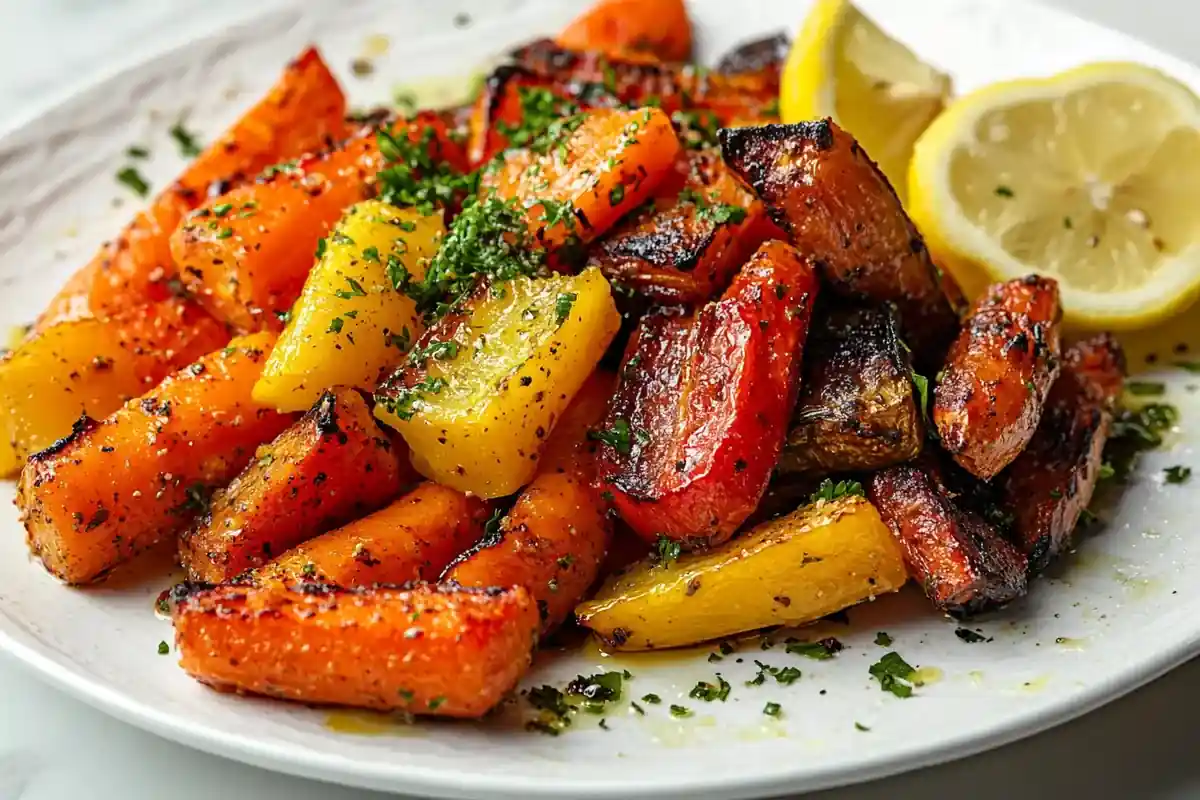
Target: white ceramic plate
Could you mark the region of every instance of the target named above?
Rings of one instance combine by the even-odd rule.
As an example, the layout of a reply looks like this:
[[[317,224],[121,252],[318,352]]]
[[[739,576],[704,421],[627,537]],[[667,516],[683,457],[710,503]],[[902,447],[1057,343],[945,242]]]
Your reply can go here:
[[[450,797],[738,797],[795,792],[874,778],[993,747],[1069,719],[1134,688],[1200,651],[1200,549],[1191,542],[1197,503],[1191,487],[1163,486],[1158,476],[1168,463],[1196,465],[1194,419],[1200,406],[1186,373],[1164,375],[1184,421],[1171,449],[1148,456],[1102,532],[1085,540],[1052,579],[1039,580],[1028,599],[973,626],[992,640],[968,645],[955,636],[955,624],[934,615],[914,591],[851,612],[852,624],[832,630],[848,647],[838,658],[823,663],[757,649],[712,665],[701,654],[659,662],[578,654],[542,660],[526,684],[562,683],[577,674],[628,666],[631,696],[657,692],[665,701],[640,716],[624,705],[608,717],[606,731],[587,720],[556,739],[502,725],[430,724],[368,736],[332,731],[327,711],[220,695],[195,684],[156,649],[172,631],[152,614],[152,599],[170,580],[162,576],[84,591],[65,590],[29,561],[14,511],[0,517],[0,645],[66,690],[122,719],[197,748],[286,772],[366,787]],[[206,136],[215,135],[272,82],[286,60],[310,39],[319,42],[358,106],[386,99],[393,82],[466,71],[485,54],[562,25],[579,3],[388,0],[350,4],[293,0],[238,26],[114,72],[0,137],[0,322],[28,322],[66,276],[130,215],[132,203],[112,179],[128,144],[151,144],[156,154],[145,171],[160,186],[180,168],[164,132],[182,113]],[[1200,71],[1116,33],[1044,8],[1002,0],[862,0],[875,19],[953,76],[960,92],[997,79],[1049,73],[1092,59],[1131,59],[1159,66],[1200,91]],[[797,26],[807,9],[807,0],[693,0],[702,54],[714,57],[742,39]],[[904,658],[942,674],[907,701],[882,693],[866,670],[885,651],[872,642],[878,629],[889,631]],[[387,34],[391,44],[370,80],[351,78],[347,67],[374,34]],[[746,687],[755,659],[804,670],[795,685]],[[735,686],[727,702],[709,704],[686,698],[690,687],[719,671]],[[672,701],[692,707],[695,717],[676,721],[665,710]],[[761,713],[766,701],[780,702],[785,714],[778,722]]]

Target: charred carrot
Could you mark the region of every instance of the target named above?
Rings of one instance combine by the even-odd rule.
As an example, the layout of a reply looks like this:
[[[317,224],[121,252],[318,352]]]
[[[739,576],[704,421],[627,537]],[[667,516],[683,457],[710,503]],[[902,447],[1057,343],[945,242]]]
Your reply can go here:
[[[257,447],[285,428],[292,418],[254,404],[251,393],[274,339],[269,333],[242,338],[170,376],[149,393],[131,401],[100,423],[83,417],[69,436],[30,458],[20,477],[17,496],[31,552],[42,560],[48,570],[69,583],[87,583],[171,535],[203,509],[209,490],[235,476]]]
[[[326,392],[303,418],[259,450],[256,457],[229,485],[215,494],[209,508],[179,538],[180,559],[191,580],[221,583],[263,564],[285,550],[379,508],[398,496],[408,472],[402,468],[390,440],[373,418],[370,407],[356,390],[341,389]]]
[[[350,706],[449,717],[476,718],[493,708],[511,691],[529,666],[536,638],[537,610],[525,589],[464,589],[420,585],[410,589],[388,588],[344,590],[309,583],[300,588],[223,586],[180,594],[171,612],[183,669],[196,679],[219,690],[256,693],[299,702]]]
[[[344,95],[316,49],[310,47],[292,62],[270,92],[199,156],[170,187],[159,195],[148,210],[139,213],[114,241],[106,243],[92,261],[78,272],[51,302],[39,323],[39,328],[89,313],[105,314],[169,298],[175,271],[168,240],[186,213],[200,205],[216,186],[218,193],[250,179],[269,165],[325,148],[346,135]]]
[[[553,249],[575,242],[586,243],[607,231],[618,219],[650,198],[658,184],[670,173],[681,148],[667,116],[657,108],[645,108],[632,111],[600,110],[578,114],[555,122],[527,148],[508,151],[497,166],[483,171],[483,192],[495,191],[502,199],[516,199],[527,211],[530,229],[538,241]]]
[[[173,300],[123,312],[104,319],[91,318],[66,321],[47,328],[18,346],[0,364],[0,474],[16,473],[30,454],[67,435],[81,414],[100,419],[117,410],[128,399],[142,394],[174,371],[228,342],[227,330],[191,301]]]
[[[482,536],[489,511],[485,501],[428,481],[390,505],[366,517],[317,537],[289,551],[258,570],[250,582],[258,586],[272,582],[286,584],[313,580],[345,587],[369,586],[377,584],[401,584],[421,580],[435,580],[455,557],[466,550]]]
[[[543,635],[550,633],[564,621],[595,581],[607,552],[612,530],[605,502],[595,487],[595,443],[589,440],[589,430],[603,419],[614,382],[610,374],[596,373],[587,380],[549,438],[536,479],[522,493],[495,533],[488,535],[444,573],[443,580],[467,586],[524,585],[536,602],[541,616]]]
[[[600,0],[562,30],[556,39],[561,46],[575,50],[596,51],[616,55],[651,56],[667,61],[687,61],[692,51],[692,24],[682,0]]]

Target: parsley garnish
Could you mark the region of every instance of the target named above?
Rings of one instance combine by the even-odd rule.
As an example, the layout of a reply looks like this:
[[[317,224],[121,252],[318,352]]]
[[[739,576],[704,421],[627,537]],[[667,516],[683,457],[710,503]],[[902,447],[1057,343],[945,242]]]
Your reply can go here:
[[[1192,473],[1192,468],[1179,465],[1164,468],[1164,481],[1168,484],[1181,484],[1187,481],[1190,477]]]
[[[771,702],[767,702],[764,707],[763,714],[769,716],[777,718],[781,716],[781,707],[779,703]]]
[[[661,697],[656,694],[651,693],[644,695],[641,699],[645,702],[649,704],[659,704],[662,702]]]
[[[150,151],[145,147],[137,145],[134,145],[127,148],[126,153],[127,157],[135,159],[147,159],[150,155]]]
[[[682,551],[681,544],[677,541],[659,533],[651,556],[662,566],[667,566],[680,557]]]
[[[889,647],[893,642],[893,638],[888,633],[880,631],[882,632],[878,632],[874,640],[875,644],[882,647]]]
[[[912,695],[912,678],[916,670],[894,651],[886,654],[877,662],[869,667],[869,674],[879,682],[882,691],[889,692],[898,697],[907,698]]]
[[[127,166],[116,172],[116,180],[127,187],[140,197],[146,197],[151,189],[149,184],[135,167]]]
[[[336,334],[341,332],[344,326],[344,320],[340,317],[336,317],[331,320],[326,332]]]
[[[561,325],[566,321],[570,314],[574,303],[577,298],[577,293],[572,292],[570,293],[558,293],[555,304],[556,318],[557,325]]]
[[[1124,387],[1126,391],[1135,396],[1160,396],[1165,393],[1166,387],[1163,382],[1143,381],[1127,381]]]
[[[606,429],[589,431],[589,438],[599,441],[611,447],[621,454],[629,454],[632,449],[632,443],[631,426],[626,419],[618,417],[614,419],[611,425]]]
[[[159,642],[157,649],[158,655],[167,655],[170,651],[170,647],[168,643],[164,640]]]
[[[203,151],[197,142],[196,136],[185,128],[182,120],[173,125],[169,130],[170,136],[174,139],[179,149],[181,155],[186,158],[192,158],[197,156]]]
[[[478,173],[458,174],[446,161],[435,161],[432,154],[435,134],[433,127],[426,127],[415,143],[403,131],[397,136],[382,128],[376,132],[380,150],[388,165],[377,174],[380,201],[403,207],[413,206],[422,214],[430,214],[435,206],[448,206],[457,196],[474,194],[478,183]]]
[[[703,700],[707,702],[719,701],[724,702],[727,700],[732,686],[719,674],[716,676],[718,683],[714,684],[706,681],[699,681],[689,694],[690,698]]]
[[[816,660],[826,660],[832,658],[845,647],[836,638],[830,637],[816,642],[805,642],[790,640],[786,643],[786,652],[790,654],[798,654]]]
[[[810,495],[809,502],[814,503],[821,501],[831,501],[850,496],[863,496],[864,492],[861,483],[851,480],[843,480],[835,483],[827,478],[822,480],[817,490]]]
[[[445,378],[426,376],[423,380],[411,387],[404,387],[398,390],[394,397],[376,395],[377,402],[402,420],[406,421],[411,420],[424,404],[424,399],[427,394],[439,394],[447,384]]]
[[[680,718],[692,717],[693,713],[689,708],[680,705],[672,704],[669,708],[670,713],[673,717]]]
[[[958,627],[955,631],[955,635],[961,640],[966,643],[976,643],[989,641],[986,637],[976,632],[966,628]]]
[[[363,297],[367,294],[359,282],[352,278],[346,277],[345,279],[349,286],[349,290],[336,290],[334,295],[340,299],[350,299],[356,297]]]
[[[928,419],[929,391],[929,382],[927,378],[914,370],[910,370],[912,382],[916,391],[922,418]]]
[[[1005,185],[1000,185],[995,188],[994,192],[996,196],[1007,198],[1011,198],[1015,196],[1013,190],[1009,187]]]

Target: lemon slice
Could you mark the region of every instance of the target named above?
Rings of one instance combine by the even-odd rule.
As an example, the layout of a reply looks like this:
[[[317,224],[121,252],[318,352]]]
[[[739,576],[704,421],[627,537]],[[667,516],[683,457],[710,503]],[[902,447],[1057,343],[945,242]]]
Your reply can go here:
[[[917,142],[909,179],[910,211],[939,263],[949,268],[969,295],[979,292],[986,283],[1036,272],[1059,279],[1068,324],[1129,330],[1147,326],[1188,305],[1200,292],[1200,100],[1187,87],[1148,67],[1124,63],[1100,63],[1079,68],[1045,79],[1020,80],[994,85],[956,101]]]
[[[781,77],[780,113],[783,123],[830,117],[856,137],[904,199],[907,170],[914,142],[945,105],[951,89],[950,78],[925,64],[901,43],[889,37],[847,0],[817,0],[793,43]]]

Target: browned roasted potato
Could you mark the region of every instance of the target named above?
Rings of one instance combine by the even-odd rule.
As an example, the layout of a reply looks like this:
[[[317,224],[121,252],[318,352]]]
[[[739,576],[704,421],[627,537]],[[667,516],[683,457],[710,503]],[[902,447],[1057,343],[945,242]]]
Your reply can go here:
[[[297,544],[373,511],[393,500],[412,476],[406,465],[402,465],[387,435],[375,421],[367,403],[355,389],[327,391],[307,415],[258,451],[257,456],[227,488],[217,491],[207,511],[179,536],[180,559],[191,580],[213,583],[227,582],[245,571],[260,566]]]
[[[701,303],[725,289],[736,270],[770,234],[774,226],[769,222],[762,202],[727,168],[716,149],[689,150],[679,163],[683,185],[665,179],[653,203],[645,205],[606,236],[592,249],[590,263],[599,267],[610,280],[632,288],[656,300],[669,303]]]
[[[1032,437],[1042,413],[1043,404],[1059,370],[1061,305],[1056,281],[1033,275],[993,286],[974,305],[937,378],[933,416],[943,446],[968,472],[989,480],[1015,459]]]
[[[1039,426],[1028,445],[1002,476],[1005,498],[1014,515],[1013,536],[1028,557],[1031,576],[1043,570],[1054,557],[1069,546],[1072,533],[1084,509],[1089,505],[1099,476],[1104,447],[1113,424],[1113,406],[1123,387],[1124,361],[1120,346],[1110,335],[1100,335],[1074,345],[1064,353],[1061,373],[1050,391]]]
[[[913,348],[921,367],[936,369],[958,327],[957,314],[940,286],[940,277],[921,238],[884,175],[853,138],[828,119],[809,123],[723,129],[719,134],[725,160],[757,191],[774,219],[802,252],[813,257],[830,285],[842,295],[878,303],[893,302],[898,306],[907,341]]]
[[[1002,605],[1024,594],[1027,586],[1025,556],[977,513],[960,507],[942,479],[941,468],[933,454],[926,453],[916,461],[888,468],[870,475],[867,486],[868,496],[902,546],[910,574],[921,583],[924,591],[937,608],[954,616],[965,616]]]
[[[818,473],[874,470],[909,460],[919,453],[923,443],[922,398],[915,390],[910,353],[900,337],[897,316],[889,306],[874,308],[844,307],[831,309],[815,319],[805,355],[801,394],[792,417],[792,426],[778,466],[780,471]]]

